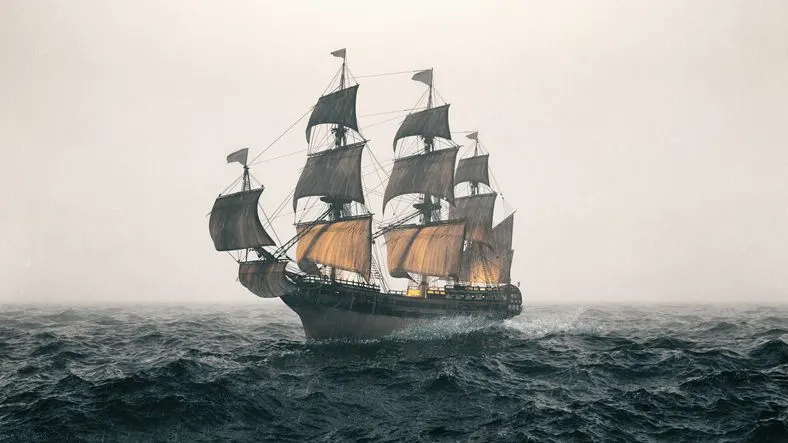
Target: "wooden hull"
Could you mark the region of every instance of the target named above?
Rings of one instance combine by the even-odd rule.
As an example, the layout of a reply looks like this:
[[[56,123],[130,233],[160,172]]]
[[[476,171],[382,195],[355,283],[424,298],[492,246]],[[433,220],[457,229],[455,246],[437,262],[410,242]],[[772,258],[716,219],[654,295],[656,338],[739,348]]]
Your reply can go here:
[[[312,279],[305,279],[298,282],[298,292],[281,297],[283,301],[300,316],[307,339],[353,338],[369,338],[385,336],[408,327],[445,317],[474,316],[505,319],[519,315],[522,308],[522,298],[518,289],[510,285],[501,287],[483,288],[448,287],[430,294],[426,297],[409,297],[397,292],[381,293],[376,287]]]

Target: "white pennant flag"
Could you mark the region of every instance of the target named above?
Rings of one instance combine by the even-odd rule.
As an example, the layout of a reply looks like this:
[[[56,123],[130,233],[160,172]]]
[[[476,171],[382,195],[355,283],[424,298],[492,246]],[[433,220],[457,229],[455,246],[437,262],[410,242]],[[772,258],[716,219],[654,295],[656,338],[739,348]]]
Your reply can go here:
[[[331,55],[333,55],[333,56],[345,59],[346,57],[346,49],[344,48],[331,52]]]
[[[227,156],[227,163],[237,162],[242,164],[242,165],[246,166],[247,159],[248,155],[248,148],[245,148],[232,153]]]
[[[473,132],[465,136],[469,139],[473,140],[478,141],[478,131],[474,132]]]
[[[432,68],[427,70],[420,71],[413,75],[412,80],[419,81],[429,86],[432,86],[433,76]]]

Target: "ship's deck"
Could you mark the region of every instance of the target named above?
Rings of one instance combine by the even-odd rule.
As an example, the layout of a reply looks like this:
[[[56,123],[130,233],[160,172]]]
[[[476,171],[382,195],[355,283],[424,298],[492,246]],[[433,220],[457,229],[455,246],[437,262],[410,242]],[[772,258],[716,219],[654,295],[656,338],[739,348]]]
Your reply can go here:
[[[381,315],[417,317],[436,317],[455,314],[488,315],[510,317],[519,314],[522,309],[522,298],[519,289],[513,285],[490,286],[474,286],[448,285],[443,288],[430,288],[425,297],[420,295],[409,295],[404,291],[381,291],[379,286],[356,282],[306,276],[297,281],[298,293],[283,298],[288,305],[310,305],[314,307],[327,307]]]

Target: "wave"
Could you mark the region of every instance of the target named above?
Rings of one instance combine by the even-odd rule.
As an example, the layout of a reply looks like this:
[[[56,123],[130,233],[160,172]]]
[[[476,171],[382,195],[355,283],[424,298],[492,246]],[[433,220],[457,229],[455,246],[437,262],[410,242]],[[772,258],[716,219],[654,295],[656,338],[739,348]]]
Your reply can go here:
[[[781,312],[741,311],[720,316],[718,311],[631,308],[539,307],[508,321],[492,321],[464,318],[447,318],[419,325],[379,339],[306,341],[296,316],[247,308],[219,313],[202,310],[43,309],[3,311],[5,332],[0,337],[0,349],[8,358],[0,359],[0,440],[19,441],[59,440],[288,441],[447,441],[555,441],[578,440],[631,441],[788,441],[788,351],[784,327],[764,318],[788,318]]]

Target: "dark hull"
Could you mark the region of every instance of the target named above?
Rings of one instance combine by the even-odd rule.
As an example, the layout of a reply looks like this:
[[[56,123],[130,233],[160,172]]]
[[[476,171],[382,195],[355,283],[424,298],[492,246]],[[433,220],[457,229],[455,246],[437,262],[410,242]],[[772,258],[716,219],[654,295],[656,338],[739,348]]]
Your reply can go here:
[[[460,316],[475,316],[499,319],[512,318],[521,312],[522,298],[519,290],[511,285],[487,288],[472,288],[451,286],[439,291],[431,291],[426,297],[409,297],[399,292],[381,293],[376,286],[361,285],[306,278],[297,282],[298,289],[295,293],[283,296],[282,300],[299,315],[307,338],[312,339],[347,338],[368,338],[385,336],[413,325],[421,324],[441,318]]]

